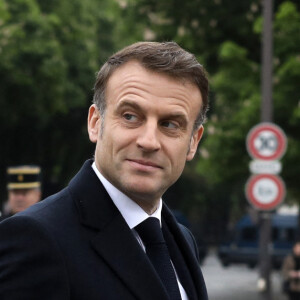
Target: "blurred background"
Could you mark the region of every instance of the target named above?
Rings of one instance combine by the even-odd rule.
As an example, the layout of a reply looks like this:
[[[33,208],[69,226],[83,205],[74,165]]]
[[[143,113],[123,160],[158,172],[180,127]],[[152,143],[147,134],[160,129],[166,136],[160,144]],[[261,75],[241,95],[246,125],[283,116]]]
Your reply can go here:
[[[204,273],[215,275],[219,272],[209,268],[212,262],[212,253],[216,254],[236,234],[237,222],[247,214],[253,215],[244,194],[245,184],[250,175],[249,166],[250,158],[245,146],[246,136],[250,129],[260,121],[261,93],[261,59],[263,18],[261,0],[232,1],[228,0],[71,0],[0,0],[0,203],[2,207],[7,197],[6,186],[6,168],[11,165],[24,164],[36,164],[41,166],[43,178],[43,197],[58,191],[67,184],[85,160],[93,156],[94,145],[89,142],[86,127],[87,111],[92,99],[95,74],[110,54],[131,43],[138,41],[175,41],[195,55],[208,71],[211,85],[209,113],[204,136],[195,159],[187,165],[183,175],[164,197],[166,201],[190,227],[196,236],[203,253]],[[273,121],[283,129],[288,138],[288,148],[282,160],[283,168],[281,174],[287,189],[285,203],[291,207],[289,214],[297,215],[300,196],[300,1],[273,0]],[[213,262],[220,268],[230,262],[219,259]],[[224,295],[210,299],[228,299]],[[218,289],[210,282],[208,288]]]

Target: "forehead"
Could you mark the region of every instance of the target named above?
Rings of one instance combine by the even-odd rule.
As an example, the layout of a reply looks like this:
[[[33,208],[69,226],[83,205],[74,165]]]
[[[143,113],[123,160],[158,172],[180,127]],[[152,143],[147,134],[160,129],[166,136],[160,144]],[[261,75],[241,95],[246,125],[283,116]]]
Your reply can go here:
[[[198,113],[202,104],[202,99],[200,91],[197,85],[187,80],[183,80],[172,77],[166,74],[153,71],[145,68],[138,61],[129,61],[114,71],[108,81],[106,91],[106,98],[108,102],[120,100],[123,96],[134,96],[138,98],[150,97],[154,102],[155,98],[164,99],[166,103],[171,103],[186,106],[192,106],[194,110]]]

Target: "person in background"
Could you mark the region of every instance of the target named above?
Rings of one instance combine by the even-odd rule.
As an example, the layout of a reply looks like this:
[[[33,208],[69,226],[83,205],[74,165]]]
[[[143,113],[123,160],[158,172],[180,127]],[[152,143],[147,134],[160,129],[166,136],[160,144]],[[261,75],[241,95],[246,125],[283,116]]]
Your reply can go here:
[[[194,237],[186,227],[177,223],[175,217],[162,199],[164,193],[180,177],[187,161],[193,160],[203,133],[203,123],[208,106],[208,80],[204,69],[194,56],[173,42],[139,42],[125,48],[111,56],[98,73],[94,89],[94,101],[90,107],[87,120],[89,139],[96,145],[94,158],[87,160],[66,188],[24,211],[0,223],[0,300],[81,300],[85,299],[92,300],[208,300],[206,287],[199,265],[197,246]]]
[[[289,300],[299,300],[300,298],[300,240],[294,244],[292,251],[292,253],[285,258],[283,263],[282,268],[284,287],[285,293],[286,291],[289,297]]]
[[[8,199],[6,203],[3,215],[1,215],[0,220],[1,221],[9,217],[26,209],[32,205],[40,201],[41,197],[41,170],[39,166],[33,165],[23,165],[19,166],[12,166],[7,168],[7,175],[8,181],[7,185]]]

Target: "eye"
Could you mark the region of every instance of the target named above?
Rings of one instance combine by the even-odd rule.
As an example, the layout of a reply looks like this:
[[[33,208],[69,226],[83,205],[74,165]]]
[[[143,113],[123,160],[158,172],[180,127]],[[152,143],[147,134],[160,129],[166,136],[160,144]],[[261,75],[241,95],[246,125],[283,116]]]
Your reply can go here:
[[[163,121],[162,123],[161,121],[161,126],[171,129],[177,129],[179,127],[177,123],[176,122],[168,121]]]
[[[137,120],[137,117],[134,115],[129,113],[125,113],[123,116],[125,119],[132,122]]]

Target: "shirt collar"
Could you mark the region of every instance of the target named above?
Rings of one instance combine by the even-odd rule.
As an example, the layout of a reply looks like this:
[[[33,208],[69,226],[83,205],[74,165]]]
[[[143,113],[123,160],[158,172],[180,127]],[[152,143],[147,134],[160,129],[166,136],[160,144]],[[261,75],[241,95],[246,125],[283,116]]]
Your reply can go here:
[[[110,183],[100,172],[97,168],[95,162],[93,162],[92,167],[101,182],[111,198],[123,217],[130,228],[132,229],[139,224],[149,217],[154,217],[158,218],[161,224],[162,199],[160,199],[158,208],[152,215],[148,215],[142,208],[127,196]]]

